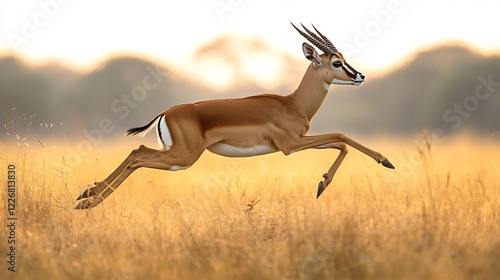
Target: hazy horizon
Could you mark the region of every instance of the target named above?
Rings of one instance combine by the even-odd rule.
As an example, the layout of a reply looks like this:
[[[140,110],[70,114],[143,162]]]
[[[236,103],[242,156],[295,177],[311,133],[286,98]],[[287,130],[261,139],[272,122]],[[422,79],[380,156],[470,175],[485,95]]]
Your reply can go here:
[[[230,84],[221,86],[213,81],[214,75],[219,74],[221,70],[228,70],[213,60],[203,64],[203,70],[200,77],[193,78],[189,71],[185,69],[177,67],[174,62],[161,60],[156,57],[138,53],[130,52],[117,52],[101,58],[87,67],[82,67],[69,63],[63,59],[53,58],[41,61],[33,61],[21,53],[17,52],[13,52],[9,53],[0,51],[0,60],[11,57],[21,62],[28,67],[35,68],[56,67],[80,74],[88,74],[101,68],[113,60],[125,58],[133,58],[150,62],[174,72],[178,75],[196,82],[203,86],[208,86],[213,90],[222,93],[234,87],[235,86]],[[277,76],[286,71],[278,68],[283,68],[300,65],[301,67],[295,70],[296,74],[293,78],[292,83],[298,84],[309,63],[308,61],[304,59],[300,49],[295,55],[274,47],[267,42],[258,37],[242,36],[244,40],[252,41],[265,44],[266,50],[273,52],[268,55],[276,54],[280,55],[270,63],[261,59],[256,62],[251,63],[250,68],[246,64],[250,58],[246,59],[243,58],[257,54],[251,52],[241,56],[239,61],[231,62],[238,67],[247,67],[246,72],[249,76],[249,83],[253,79],[259,79],[263,69],[268,68],[265,74]],[[453,41],[443,41],[418,49],[399,60],[387,65],[383,65],[381,69],[365,69],[356,67],[368,77],[367,82],[380,78],[403,67],[410,62],[417,56],[422,53],[445,47],[457,47],[467,49],[474,53],[487,57],[500,57],[500,52],[481,51],[476,49],[471,45],[465,42]],[[221,35],[221,36],[207,42],[199,47],[201,48],[209,46],[215,42],[232,38],[230,35]],[[273,84],[267,84],[271,89],[287,84],[282,81],[266,79]],[[200,55],[199,51],[189,55],[189,60],[194,61]],[[284,61],[276,61],[280,59],[287,58],[294,59],[288,64]],[[281,64],[280,67],[271,64],[272,62]],[[259,81],[252,81],[258,85]],[[224,50],[217,50],[222,53]],[[265,82],[262,86],[266,86]]]

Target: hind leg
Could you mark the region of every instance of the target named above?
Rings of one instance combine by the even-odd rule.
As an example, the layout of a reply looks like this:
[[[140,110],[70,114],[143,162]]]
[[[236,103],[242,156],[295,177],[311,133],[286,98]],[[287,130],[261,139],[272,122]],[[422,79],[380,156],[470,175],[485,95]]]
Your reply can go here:
[[[144,156],[146,156],[157,150],[145,147],[144,145],[140,145],[137,149],[134,149],[124,161],[105,179],[103,181],[94,183],[95,186],[87,189],[78,196],[77,200],[88,198],[94,196],[99,193],[100,193],[116,179],[118,175],[120,175],[127,166],[134,158],[138,158]]]
[[[134,150],[129,156],[105,181],[98,184],[94,187],[86,190],[76,199],[81,200],[74,209],[86,209],[94,207],[100,203],[122,184],[125,179],[136,170],[139,168],[144,167],[156,169],[174,171],[187,168],[195,162],[201,154],[201,152],[196,154],[190,153],[186,151],[180,153],[172,150],[154,150],[142,146],[138,149],[141,152]],[[103,183],[108,179],[113,180],[109,183]]]

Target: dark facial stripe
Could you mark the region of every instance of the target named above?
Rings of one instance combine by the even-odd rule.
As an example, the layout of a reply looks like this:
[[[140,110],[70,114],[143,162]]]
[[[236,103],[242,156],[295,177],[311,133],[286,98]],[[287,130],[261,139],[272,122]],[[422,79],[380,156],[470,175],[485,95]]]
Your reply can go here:
[[[345,70],[349,77],[352,77],[350,78],[355,79],[358,72],[353,68],[346,62],[344,60],[343,69]]]
[[[344,64],[343,62],[342,67],[347,74],[350,78],[355,79],[358,72],[353,68],[344,60]],[[335,54],[332,54],[330,57],[330,61],[333,56],[334,56],[340,59],[344,59]]]

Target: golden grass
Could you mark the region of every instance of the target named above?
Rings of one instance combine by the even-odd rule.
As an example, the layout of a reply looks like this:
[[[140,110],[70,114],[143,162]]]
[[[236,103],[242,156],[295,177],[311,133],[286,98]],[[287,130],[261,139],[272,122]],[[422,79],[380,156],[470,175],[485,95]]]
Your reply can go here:
[[[99,147],[74,169],[64,167],[65,147],[39,148],[2,147],[0,177],[6,179],[7,163],[13,163],[17,166],[18,184],[17,273],[8,272],[6,262],[2,261],[0,278],[35,279],[342,279],[496,279],[500,274],[500,232],[499,203],[500,147],[498,143],[460,139],[429,148],[402,141],[362,141],[387,155],[398,170],[386,169],[360,153],[352,149],[330,186],[319,200],[315,199],[317,183],[337,155],[336,151],[306,151],[288,157],[278,154],[242,159],[223,158],[207,153],[188,171],[171,172],[141,169],[132,175],[124,184],[99,206],[88,211],[73,210],[75,197],[89,184],[106,177],[126,156],[133,145]],[[6,238],[1,238],[2,258],[6,260]],[[3,221],[6,216],[6,200],[0,206]],[[6,192],[6,180],[2,179],[2,198]]]

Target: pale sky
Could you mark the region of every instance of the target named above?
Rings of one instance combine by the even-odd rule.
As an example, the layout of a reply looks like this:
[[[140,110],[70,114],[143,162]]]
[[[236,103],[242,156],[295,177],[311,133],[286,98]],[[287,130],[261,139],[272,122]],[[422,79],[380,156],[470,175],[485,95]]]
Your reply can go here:
[[[32,1],[0,0],[0,56],[14,52],[30,62],[41,63],[52,60],[83,70],[88,70],[111,55],[134,54],[174,66],[185,72],[191,72],[196,76],[196,62],[190,57],[198,46],[224,34],[233,33],[259,37],[272,46],[297,57],[302,58],[301,44],[305,40],[291,27],[290,22],[303,23],[308,27],[312,22],[323,34],[327,35],[355,68],[369,74],[377,74],[401,63],[401,59],[407,58],[415,51],[449,41],[463,42],[481,52],[490,53],[500,53],[500,38],[497,19],[500,12],[500,1],[486,0],[464,1],[373,0],[367,1],[275,1],[253,0],[208,0],[204,1],[186,0],[161,1],[157,0],[134,1],[130,0],[79,1],[75,0],[44,0]]]

